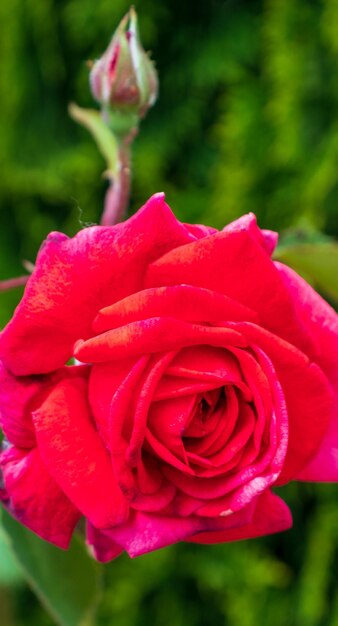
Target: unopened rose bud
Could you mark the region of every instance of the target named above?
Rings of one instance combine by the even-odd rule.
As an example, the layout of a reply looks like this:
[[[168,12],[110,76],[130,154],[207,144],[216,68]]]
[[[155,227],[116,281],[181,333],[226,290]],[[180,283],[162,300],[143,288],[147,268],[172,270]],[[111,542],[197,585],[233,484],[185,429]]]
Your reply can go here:
[[[132,8],[121,22],[114,35],[107,49],[101,58],[94,63],[90,73],[90,82],[93,95],[103,108],[128,113],[136,114],[140,117],[144,116],[149,107],[153,105],[156,99],[158,90],[158,83],[157,74],[153,64],[149,57],[142,47],[138,32],[136,12]]]

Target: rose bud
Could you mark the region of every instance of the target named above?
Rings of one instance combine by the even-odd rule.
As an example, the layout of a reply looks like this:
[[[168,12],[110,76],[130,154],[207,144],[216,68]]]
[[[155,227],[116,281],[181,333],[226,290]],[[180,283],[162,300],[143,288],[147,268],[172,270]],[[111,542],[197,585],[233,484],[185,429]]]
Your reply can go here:
[[[93,64],[90,74],[90,80],[91,88],[94,98],[105,108],[127,113],[136,113],[140,118],[145,115],[149,107],[153,105],[157,97],[158,89],[158,83],[157,74],[153,64],[149,57],[142,47],[138,33],[137,16],[133,9],[123,18],[103,56]]]
[[[286,530],[292,523],[288,506],[270,489],[294,480],[338,481],[338,326],[336,313],[307,283],[288,267],[271,259],[277,235],[259,228],[252,213],[218,231],[210,227],[179,223],[160,194],[155,195],[130,219],[116,226],[83,228],[73,239],[59,233],[51,233],[41,249],[23,297],[12,319],[0,335],[0,421],[7,443],[0,453],[2,480],[0,498],[10,513],[41,537],[65,549],[81,516],[87,519],[87,541],[96,559],[107,562],[125,550],[133,557],[182,540],[200,543],[226,542]],[[73,356],[83,365],[66,365]]]

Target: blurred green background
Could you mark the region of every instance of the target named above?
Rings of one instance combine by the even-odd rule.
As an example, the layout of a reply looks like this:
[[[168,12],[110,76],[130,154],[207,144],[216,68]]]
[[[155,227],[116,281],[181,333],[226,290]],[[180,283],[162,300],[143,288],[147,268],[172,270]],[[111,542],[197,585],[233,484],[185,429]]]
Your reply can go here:
[[[207,2],[168,0],[136,0],[142,39],[156,61],[160,77],[160,99],[143,124],[135,144],[132,207],[135,211],[152,193],[163,190],[179,219],[220,226],[244,212],[255,211],[261,226],[281,230],[286,238],[325,240],[338,234],[338,0],[211,0]],[[50,230],[59,229],[71,235],[84,226],[99,221],[104,194],[103,161],[89,135],[67,116],[67,104],[74,100],[81,106],[94,106],[87,86],[88,72],[85,61],[99,56],[129,4],[126,0],[13,0],[0,4],[0,98],[1,116],[0,139],[1,182],[0,279],[22,274],[22,258],[33,262],[39,245]],[[205,626],[338,626],[338,486],[301,485],[280,489],[294,512],[294,528],[286,533],[253,541],[221,546],[178,545],[133,561],[124,556],[102,570],[103,581],[97,621],[98,626]],[[0,626],[48,626],[55,623],[26,584],[0,532]],[[1,295],[0,322],[7,322],[21,294],[19,289]]]

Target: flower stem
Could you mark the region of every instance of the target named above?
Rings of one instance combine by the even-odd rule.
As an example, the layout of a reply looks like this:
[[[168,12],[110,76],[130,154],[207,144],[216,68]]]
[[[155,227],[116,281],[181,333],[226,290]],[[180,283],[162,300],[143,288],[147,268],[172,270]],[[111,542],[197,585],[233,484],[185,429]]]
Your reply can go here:
[[[131,150],[130,145],[137,131],[134,128],[131,133],[120,140],[118,144],[117,163],[116,172],[108,175],[110,184],[105,197],[104,207],[100,223],[105,226],[113,225],[123,220],[127,211],[129,201],[131,184]]]
[[[0,281],[0,292],[6,291],[15,288],[23,286],[25,286],[30,276],[26,275],[6,280]]]

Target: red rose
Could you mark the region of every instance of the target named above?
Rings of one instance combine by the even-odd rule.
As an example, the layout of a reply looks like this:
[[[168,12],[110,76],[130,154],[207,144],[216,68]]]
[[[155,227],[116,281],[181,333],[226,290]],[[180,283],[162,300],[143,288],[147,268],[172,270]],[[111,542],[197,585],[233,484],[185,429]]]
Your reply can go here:
[[[79,517],[88,519],[88,540],[97,559],[107,561],[124,549],[133,556],[182,540],[206,543],[246,538],[286,529],[291,525],[291,515],[284,502],[269,489],[292,480],[338,480],[338,419],[333,410],[338,378],[338,330],[336,314],[296,273],[270,258],[276,239],[275,234],[258,229],[254,215],[245,216],[219,232],[207,227],[178,223],[161,194],[154,196],[134,217],[115,227],[88,227],[72,238],[53,232],[44,244],[21,303],[0,338],[2,366],[1,422],[7,440],[0,457],[3,479],[2,500],[15,517],[45,539],[66,548]],[[73,355],[84,365],[65,366]]]

